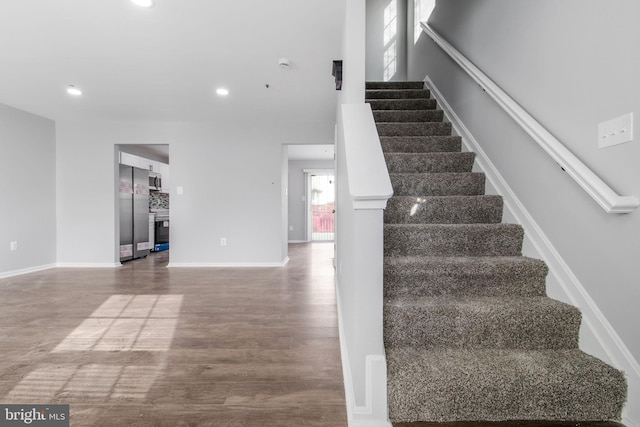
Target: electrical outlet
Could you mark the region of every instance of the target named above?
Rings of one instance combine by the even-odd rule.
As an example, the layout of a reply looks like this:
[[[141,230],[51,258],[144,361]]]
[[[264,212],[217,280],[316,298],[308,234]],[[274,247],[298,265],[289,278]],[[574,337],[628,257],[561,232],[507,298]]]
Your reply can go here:
[[[294,231],[294,227],[293,226],[289,226],[289,231]]]
[[[227,239],[223,237],[223,238],[220,239],[220,246],[227,246]]]
[[[599,124],[598,127],[598,148],[604,148],[623,143],[630,142],[633,140],[633,112],[625,115]]]
[[[18,242],[16,241],[11,241],[10,244],[10,250],[13,251],[17,251],[18,249]]]

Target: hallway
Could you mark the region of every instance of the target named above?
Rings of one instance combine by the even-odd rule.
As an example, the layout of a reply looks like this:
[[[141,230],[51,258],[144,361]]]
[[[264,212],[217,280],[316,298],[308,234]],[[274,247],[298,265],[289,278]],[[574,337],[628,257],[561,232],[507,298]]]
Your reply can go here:
[[[290,262],[283,268],[166,269],[168,252],[155,253],[146,259],[132,261],[117,269],[56,269],[0,280],[0,403],[70,404],[71,426],[114,425],[143,426],[284,426],[289,425],[346,426],[346,418],[332,261],[333,244],[312,244],[292,244],[289,248]]]

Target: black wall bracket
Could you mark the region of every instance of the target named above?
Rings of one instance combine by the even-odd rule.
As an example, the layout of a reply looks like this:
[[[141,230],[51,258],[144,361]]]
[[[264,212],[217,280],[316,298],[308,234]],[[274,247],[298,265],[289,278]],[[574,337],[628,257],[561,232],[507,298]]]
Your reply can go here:
[[[342,71],[343,61],[341,60],[334,60],[333,63],[332,76],[335,76],[336,90],[341,90],[342,88]]]

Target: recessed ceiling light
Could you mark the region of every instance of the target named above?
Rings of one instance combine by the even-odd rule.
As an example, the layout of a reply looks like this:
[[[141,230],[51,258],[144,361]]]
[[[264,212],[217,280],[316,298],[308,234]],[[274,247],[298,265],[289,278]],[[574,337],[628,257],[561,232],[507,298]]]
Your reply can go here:
[[[138,6],[148,8],[153,6],[154,5],[154,1],[152,0],[131,0],[132,2]]]
[[[73,85],[69,85],[67,88],[67,93],[71,95],[78,96],[82,95],[82,91]]]
[[[217,94],[221,96],[225,96],[229,95],[229,91],[227,89],[223,88],[218,88],[216,91]]]

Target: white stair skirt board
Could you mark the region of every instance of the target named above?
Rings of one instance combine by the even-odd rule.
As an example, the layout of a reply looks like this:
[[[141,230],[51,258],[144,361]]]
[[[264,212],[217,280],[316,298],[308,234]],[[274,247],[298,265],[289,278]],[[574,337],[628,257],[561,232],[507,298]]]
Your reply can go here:
[[[453,132],[462,138],[463,149],[476,153],[476,165],[486,174],[487,185],[504,198],[505,216],[512,216],[516,223],[521,224],[525,231],[525,246],[529,251],[528,256],[540,258],[547,263],[550,271],[547,280],[547,288],[554,297],[577,307],[581,310],[583,322],[580,331],[580,349],[595,356],[625,372],[628,383],[627,403],[623,411],[622,423],[629,427],[640,427],[640,366],[588,293],[527,210],[501,175],[476,140],[441,94],[428,75],[424,80],[426,87],[431,90],[432,96],[444,112],[445,119],[452,123]]]
[[[366,401],[364,406],[356,406],[350,364],[343,326],[340,293],[336,292],[338,312],[340,345],[348,420],[348,427],[393,427],[388,418],[387,395],[387,379],[386,360],[384,355],[368,355],[365,360],[366,376]],[[338,284],[336,280],[336,287],[338,290]]]

